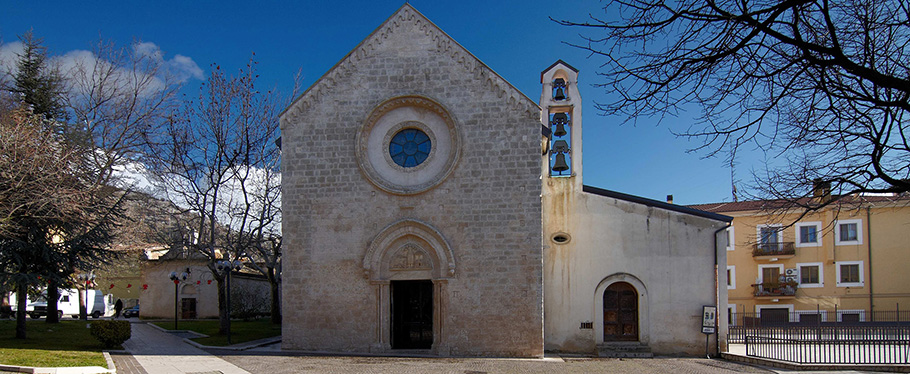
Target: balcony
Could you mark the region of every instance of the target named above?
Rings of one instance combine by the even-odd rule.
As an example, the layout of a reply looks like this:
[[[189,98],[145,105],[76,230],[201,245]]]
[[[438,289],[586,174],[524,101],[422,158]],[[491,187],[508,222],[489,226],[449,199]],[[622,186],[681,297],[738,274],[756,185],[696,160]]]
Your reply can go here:
[[[789,258],[795,256],[795,246],[793,242],[778,242],[774,243],[769,243],[753,244],[753,257],[758,258],[764,257],[769,258],[773,257],[782,258]]]
[[[753,284],[753,294],[757,297],[780,298],[793,298],[799,285],[795,282],[765,282],[758,284]]]

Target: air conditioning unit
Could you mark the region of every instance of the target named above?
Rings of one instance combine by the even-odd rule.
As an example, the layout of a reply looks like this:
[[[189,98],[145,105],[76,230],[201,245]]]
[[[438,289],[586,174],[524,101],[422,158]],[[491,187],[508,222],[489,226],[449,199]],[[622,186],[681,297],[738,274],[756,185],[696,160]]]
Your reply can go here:
[[[785,271],[785,275],[788,276],[797,276],[798,274],[798,273],[797,269],[786,269]]]

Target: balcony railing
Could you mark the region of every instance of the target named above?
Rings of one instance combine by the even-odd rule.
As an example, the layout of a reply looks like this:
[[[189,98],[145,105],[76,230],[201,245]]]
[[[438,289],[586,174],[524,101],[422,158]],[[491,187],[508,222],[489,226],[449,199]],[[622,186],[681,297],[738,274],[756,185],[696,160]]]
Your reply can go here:
[[[776,256],[795,255],[795,247],[793,242],[778,242],[774,243],[769,243],[755,244],[753,247],[753,257],[762,256]]]
[[[798,285],[794,282],[786,283],[788,282],[764,282],[766,283],[753,284],[754,296],[768,296],[772,297],[777,296],[795,296]]]

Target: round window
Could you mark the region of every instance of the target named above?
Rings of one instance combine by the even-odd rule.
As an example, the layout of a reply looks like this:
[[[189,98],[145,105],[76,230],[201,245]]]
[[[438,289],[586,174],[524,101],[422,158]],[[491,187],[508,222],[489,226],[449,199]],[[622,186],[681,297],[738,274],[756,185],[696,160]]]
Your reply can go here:
[[[431,140],[424,132],[418,129],[408,128],[400,131],[394,135],[389,144],[389,154],[394,162],[400,166],[407,168],[417,166],[424,162],[430,154],[431,148]]]

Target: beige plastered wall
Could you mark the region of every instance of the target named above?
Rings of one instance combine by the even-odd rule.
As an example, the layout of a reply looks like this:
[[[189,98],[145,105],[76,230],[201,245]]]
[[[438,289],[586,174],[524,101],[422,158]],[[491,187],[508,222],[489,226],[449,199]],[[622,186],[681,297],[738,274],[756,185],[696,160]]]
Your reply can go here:
[[[728,290],[730,304],[739,313],[753,313],[764,307],[788,308],[795,312],[813,312],[820,310],[824,313],[833,313],[835,308],[840,311],[879,311],[910,310],[910,272],[906,271],[910,250],[910,208],[904,203],[870,203],[863,206],[837,210],[831,209],[807,215],[800,219],[796,213],[782,215],[756,211],[725,213],[734,216],[735,249],[728,252],[729,264],[735,266],[735,289]],[[822,263],[823,287],[798,287],[795,297],[757,297],[753,295],[753,286],[759,277],[759,266],[782,265],[784,269],[796,269],[800,263]],[[802,222],[820,222],[822,227],[821,236],[821,245],[816,247],[796,247],[794,256],[773,256],[753,257],[752,252],[757,236],[757,226],[769,224],[783,226],[783,242],[795,242],[797,238],[796,226],[791,224],[798,219]],[[863,261],[863,285],[844,287],[837,285],[837,274],[836,263],[842,261]],[[834,221],[847,220],[861,220],[862,242],[858,244],[840,245],[835,242]],[[863,319],[871,318],[863,315]]]

